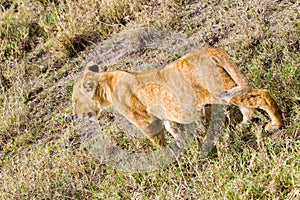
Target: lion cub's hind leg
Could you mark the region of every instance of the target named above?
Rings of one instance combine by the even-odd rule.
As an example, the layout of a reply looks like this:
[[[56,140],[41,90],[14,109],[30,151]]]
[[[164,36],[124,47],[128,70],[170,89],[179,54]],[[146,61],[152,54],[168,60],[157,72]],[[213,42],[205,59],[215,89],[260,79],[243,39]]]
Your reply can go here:
[[[250,87],[246,87],[238,86],[228,90],[222,91],[219,96],[223,101],[224,99],[227,103],[231,103],[230,102],[233,97],[240,96],[240,95],[248,93],[252,91],[252,88]],[[243,119],[237,127],[237,129],[241,130],[248,125],[248,124],[252,119],[254,114],[254,110],[251,108],[241,105],[239,105],[239,108],[243,116]]]
[[[270,94],[268,90],[260,89],[252,89],[250,92],[233,96],[228,95],[228,96],[224,95],[224,93],[220,94],[220,98],[225,100],[229,103],[235,105],[240,106],[242,112],[245,117],[246,122],[251,115],[252,115],[250,110],[248,109],[259,108],[265,110],[271,118],[271,122],[266,125],[265,130],[269,131],[278,129],[279,128],[283,125],[283,120],[281,111],[279,107],[273,98]]]
[[[248,108],[244,106],[241,106],[240,104],[239,108],[243,116],[243,118],[242,123],[241,121],[237,128],[240,130],[241,130],[248,125],[251,120],[253,119],[254,114],[254,110],[252,108]]]

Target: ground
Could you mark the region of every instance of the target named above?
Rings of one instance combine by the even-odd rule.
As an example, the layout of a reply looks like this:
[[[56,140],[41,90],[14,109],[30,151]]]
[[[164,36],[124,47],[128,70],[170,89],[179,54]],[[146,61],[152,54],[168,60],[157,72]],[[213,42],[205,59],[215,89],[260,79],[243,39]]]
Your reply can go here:
[[[300,61],[299,46],[300,25],[299,2],[291,0],[273,1],[214,1],[172,0],[159,1],[151,0],[114,0],[108,1],[88,0],[66,1],[46,0],[1,0],[0,5],[0,182],[0,199],[212,199],[298,199],[300,194],[300,117],[300,78],[299,67]],[[100,161],[85,148],[71,118],[71,99],[72,87],[87,60],[95,58],[94,53],[97,48],[105,46],[106,50],[116,48],[108,44],[116,38],[122,38],[122,34],[138,28],[150,28],[157,31],[162,40],[148,40],[149,44],[133,49],[135,40],[124,46],[116,58],[113,53],[104,63],[107,70],[120,69],[138,69],[138,65],[147,68],[157,67],[167,63],[196,48],[216,47],[227,51],[243,73],[254,87],[268,89],[281,107],[284,115],[285,125],[280,131],[273,133],[264,132],[263,127],[267,120],[264,112],[258,110],[256,122],[242,132],[234,129],[236,110],[229,107],[228,118],[215,153],[203,158],[200,153],[203,136],[199,136],[183,155],[173,163],[156,171],[140,173],[128,173],[120,171]],[[156,151],[149,142],[143,138],[137,139],[116,129],[112,125],[109,131],[113,143],[131,151]],[[112,111],[106,110],[102,116],[102,126],[108,126],[113,120]],[[175,41],[173,48],[165,43]],[[103,59],[99,53],[96,58]]]

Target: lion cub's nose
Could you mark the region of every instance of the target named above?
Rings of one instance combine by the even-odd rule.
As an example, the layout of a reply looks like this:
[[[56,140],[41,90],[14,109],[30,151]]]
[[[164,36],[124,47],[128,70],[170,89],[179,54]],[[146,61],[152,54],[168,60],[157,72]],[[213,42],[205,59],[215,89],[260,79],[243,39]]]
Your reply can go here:
[[[87,114],[89,118],[92,118],[93,114],[92,116],[92,112],[88,112],[88,114]]]

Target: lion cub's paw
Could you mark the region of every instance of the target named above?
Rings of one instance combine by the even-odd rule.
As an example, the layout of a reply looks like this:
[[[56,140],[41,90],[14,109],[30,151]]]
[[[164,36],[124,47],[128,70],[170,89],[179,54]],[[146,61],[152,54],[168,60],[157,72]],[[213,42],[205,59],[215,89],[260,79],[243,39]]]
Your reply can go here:
[[[158,134],[151,137],[150,138],[150,139],[155,145],[159,147],[163,147],[166,146],[167,142],[163,133],[161,132],[159,133]]]
[[[271,123],[268,123],[265,127],[265,131],[271,132],[277,130],[282,126],[280,125],[275,125]]]
[[[239,123],[236,127],[235,126],[236,130],[241,132],[242,131],[248,127],[249,125],[249,123]]]

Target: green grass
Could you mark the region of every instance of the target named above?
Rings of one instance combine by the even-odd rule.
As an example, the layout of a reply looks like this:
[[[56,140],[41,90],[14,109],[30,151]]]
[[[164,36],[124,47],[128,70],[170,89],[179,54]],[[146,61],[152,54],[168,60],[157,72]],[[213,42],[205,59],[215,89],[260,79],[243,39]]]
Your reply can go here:
[[[165,1],[123,0],[102,1],[94,0],[61,1],[39,0],[5,0],[0,2],[0,199],[296,199],[300,198],[300,98],[299,9],[299,3],[295,1],[231,1],[209,1],[169,0]],[[95,158],[84,146],[70,118],[72,109],[70,100],[74,82],[81,70],[82,64],[96,46],[105,40],[116,37],[118,33],[140,27],[147,27],[159,30],[166,28],[179,35],[168,35],[168,39],[163,39],[164,43],[171,41],[176,37],[185,38],[188,42],[184,49],[163,48],[163,44],[157,45],[152,49],[137,48],[133,52],[127,49],[121,58],[108,66],[108,69],[135,69],[139,66],[150,64],[161,65],[174,60],[184,53],[193,49],[211,46],[226,50],[254,87],[269,89],[284,112],[285,130],[271,134],[263,132],[263,126],[268,120],[264,112],[258,112],[258,122],[254,122],[244,132],[238,132],[230,126],[236,122],[233,118],[225,128],[217,145],[216,153],[204,159],[200,154],[203,135],[199,135],[196,140],[177,161],[156,171],[133,174],[119,171]],[[150,151],[155,150],[147,140],[124,135],[112,125],[110,134],[114,139],[113,143],[133,151]],[[103,115],[109,119],[109,111]],[[151,46],[160,40],[153,40]]]

